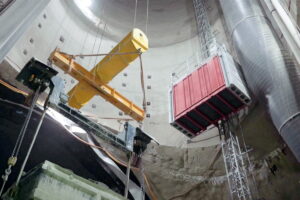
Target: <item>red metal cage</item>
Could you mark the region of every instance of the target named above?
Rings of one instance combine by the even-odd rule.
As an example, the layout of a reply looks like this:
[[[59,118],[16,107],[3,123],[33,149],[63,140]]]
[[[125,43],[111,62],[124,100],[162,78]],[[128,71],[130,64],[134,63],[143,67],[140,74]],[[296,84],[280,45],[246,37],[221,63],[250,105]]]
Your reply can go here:
[[[189,137],[195,137],[205,130],[211,125],[215,125],[219,120],[227,118],[230,114],[238,112],[241,109],[250,104],[250,99],[242,80],[240,76],[237,76],[237,66],[232,64],[229,55],[217,55],[208,62],[197,69],[173,86],[171,91],[172,113],[171,124],[177,129]]]

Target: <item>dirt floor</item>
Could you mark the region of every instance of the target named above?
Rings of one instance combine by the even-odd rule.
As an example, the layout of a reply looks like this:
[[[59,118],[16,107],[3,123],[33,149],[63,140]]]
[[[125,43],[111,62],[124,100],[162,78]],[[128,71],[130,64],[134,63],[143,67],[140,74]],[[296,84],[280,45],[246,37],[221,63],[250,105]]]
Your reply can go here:
[[[150,144],[143,158],[144,161],[145,171],[150,179],[151,184],[158,199],[163,200],[192,200],[199,199],[204,200],[208,199],[221,200],[230,199],[228,185],[222,153],[221,145],[216,145],[205,147],[201,143],[198,148],[194,143],[191,147],[182,148],[159,146],[155,144]],[[243,148],[243,139],[244,137],[247,149],[250,150],[249,154],[252,167],[246,166],[248,170],[252,170],[248,177],[253,199],[278,200],[296,200],[300,199],[300,167],[284,144],[276,131],[270,122],[265,112],[257,105],[244,120],[241,124],[242,128],[237,127],[235,131]]]

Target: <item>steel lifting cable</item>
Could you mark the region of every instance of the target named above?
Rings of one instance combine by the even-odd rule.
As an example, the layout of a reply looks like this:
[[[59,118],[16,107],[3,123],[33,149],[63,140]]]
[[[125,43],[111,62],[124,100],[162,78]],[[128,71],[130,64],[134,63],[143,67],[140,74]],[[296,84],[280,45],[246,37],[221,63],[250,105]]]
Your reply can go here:
[[[134,121],[134,119],[130,118],[113,117],[100,117],[95,115],[91,113],[86,113],[84,116],[90,119],[97,119],[95,120],[100,119],[111,120],[115,120],[130,121]]]
[[[96,35],[93,45],[92,49],[92,53],[93,55],[94,51],[96,43],[100,29],[99,27],[100,23],[100,20],[96,27],[97,29]],[[89,67],[91,63],[91,59],[90,59],[88,64],[88,68]]]
[[[135,4],[134,17],[133,24],[133,28],[135,28],[136,24],[137,11],[137,7],[138,3],[137,0],[135,0]]]
[[[80,53],[84,50],[85,44],[85,43],[87,39],[90,34],[91,28],[89,28],[89,29],[84,40],[82,48],[79,55],[73,55],[62,52],[59,52],[69,56],[70,58],[69,69],[71,69],[73,60],[74,59],[79,56],[80,57],[82,57],[82,53]],[[98,26],[100,25],[100,20],[98,24],[97,25],[97,27],[98,27],[96,35],[92,49],[92,53],[93,53],[95,46],[99,31],[100,30]],[[78,89],[79,84],[76,84],[75,87],[74,91],[70,97],[69,97],[70,99],[73,98],[74,95]],[[89,66],[91,62],[91,60],[90,58],[88,65]],[[95,75],[94,76],[95,78]]]
[[[96,117],[85,115],[85,117],[95,119],[101,119],[110,120],[114,120],[129,121],[133,121],[133,119],[129,118],[125,118],[111,117]]]
[[[100,42],[98,47],[97,54],[99,54],[103,39],[104,34],[106,29],[107,24],[105,22],[104,26],[103,31],[101,35]],[[97,58],[95,58],[94,66],[96,66],[97,60]]]
[[[40,131],[40,129],[44,121],[49,104],[49,100],[51,95],[53,91],[53,87],[51,87],[47,97],[44,103],[44,109],[42,113],[40,120],[39,118],[39,122],[38,126],[37,126],[31,142],[26,154],[26,155],[20,169],[19,174],[16,181],[15,186],[18,186],[19,183],[24,171],[26,165],[30,155],[33,147],[37,138],[38,135]]]
[[[143,95],[143,103],[142,101],[143,108],[146,114],[147,109],[146,102],[146,95],[145,88],[144,77],[143,64],[141,54],[139,55],[140,65],[140,72],[141,84]]]
[[[139,54],[140,66],[140,76],[141,84],[143,95],[143,103],[142,101],[143,108],[145,113],[147,113],[146,98],[145,86],[144,79],[144,74],[142,58],[141,53]],[[146,183],[147,187],[151,194],[152,196],[153,194],[153,193],[148,182],[148,180],[144,172],[143,161],[142,156],[141,158],[141,162],[140,166],[141,170],[141,174],[143,175],[142,180],[142,184],[141,182],[142,188],[142,200],[144,200],[145,196],[144,186],[146,181]],[[140,128],[143,129],[143,122],[140,122],[139,125]],[[154,199],[158,199],[155,196],[154,194]]]
[[[146,0],[146,36],[148,32],[148,27],[149,13],[149,0]]]
[[[102,44],[103,37],[106,30],[107,23],[104,23],[104,26],[102,31],[100,40],[98,48],[98,50],[96,51],[98,55]],[[102,4],[102,6],[100,10],[99,22],[99,26],[101,24],[101,20],[104,9],[104,4]],[[96,57],[95,59],[94,66],[96,65],[97,59]]]
[[[86,41],[88,37],[91,30],[91,27],[90,27],[87,32],[84,38],[83,43],[81,49],[79,53],[80,53],[84,50]],[[65,21],[65,19],[67,18],[67,14],[69,16],[71,16],[72,12],[71,14],[71,9],[68,14],[68,9],[67,7],[67,12],[65,12],[65,16],[59,27],[59,31],[60,30]],[[69,69],[70,71],[72,66],[73,60],[73,58],[71,57],[69,65]],[[49,65],[52,65],[52,61],[50,60],[48,60]],[[77,86],[79,85],[76,85],[75,89],[76,91],[78,87]],[[63,46],[59,49],[63,49],[64,45]],[[73,98],[73,95],[72,96]]]
[[[22,145],[25,134],[33,111],[39,96],[39,92],[41,87],[39,86],[37,90],[36,92],[35,90],[35,94],[32,101],[32,105],[31,106],[28,115],[27,113],[28,119],[27,116],[24,124],[21,130],[21,132],[18,137],[16,145],[18,144],[17,148],[13,150],[13,155],[15,152],[15,157],[17,157],[19,153],[21,145]],[[19,142],[20,144],[17,143]]]
[[[18,136],[17,140],[11,155],[8,160],[8,166],[6,170],[5,169],[5,173],[2,177],[3,181],[2,186],[0,192],[0,199],[7,181],[11,173],[11,168],[16,164],[20,148],[23,142],[24,137],[27,130],[28,125],[35,106],[39,96],[39,92],[41,88],[41,86],[39,86],[37,90],[34,93],[33,99],[29,110],[27,114],[24,122],[20,132]]]
[[[95,47],[98,36],[100,30],[99,26],[100,24],[100,20],[99,22],[96,27],[97,27],[96,37],[95,38],[92,50],[92,53],[94,53],[94,47]],[[96,70],[93,70],[93,78],[95,82],[96,79]],[[92,58],[88,60],[90,61],[89,62],[88,66],[88,68],[91,62]],[[95,64],[96,63],[97,58],[95,56]],[[96,53],[98,53],[97,50]],[[95,65],[94,63],[94,67]]]
[[[90,32],[91,28],[90,26],[88,30],[88,31],[85,36],[83,42],[81,50],[79,53],[82,54],[85,47],[85,44]]]
[[[63,54],[64,54],[73,58],[80,57],[95,57],[100,56],[115,55],[125,55],[138,54],[142,54],[139,51],[133,52],[116,53],[109,53],[93,54],[69,54],[65,52],[61,51],[58,51]]]
[[[141,54],[139,54],[140,66],[140,76],[141,84],[143,95],[143,103],[142,101],[143,108],[145,113],[147,113],[146,98],[145,86],[144,79],[144,75],[143,64]],[[142,181],[141,186],[142,184],[142,191],[143,193],[142,200],[144,200],[145,196],[144,186],[145,182],[146,182],[148,189],[149,190],[148,180],[146,180],[144,171],[142,155],[141,157],[141,162],[140,166],[141,170],[141,174],[143,174]],[[140,128],[143,129],[143,122],[140,122],[139,125]]]

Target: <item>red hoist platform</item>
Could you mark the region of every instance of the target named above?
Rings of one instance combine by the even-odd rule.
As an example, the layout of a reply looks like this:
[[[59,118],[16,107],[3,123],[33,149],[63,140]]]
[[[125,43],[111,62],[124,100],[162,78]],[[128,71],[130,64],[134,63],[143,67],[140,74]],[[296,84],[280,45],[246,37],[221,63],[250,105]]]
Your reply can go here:
[[[238,69],[238,65],[227,51],[224,50],[220,51],[203,65],[197,68],[191,73],[173,85],[170,91],[171,112],[170,117],[170,124],[188,137],[192,138],[198,135],[207,129],[210,125],[217,125],[218,120],[225,120],[232,115],[250,104],[250,98],[241,75]]]

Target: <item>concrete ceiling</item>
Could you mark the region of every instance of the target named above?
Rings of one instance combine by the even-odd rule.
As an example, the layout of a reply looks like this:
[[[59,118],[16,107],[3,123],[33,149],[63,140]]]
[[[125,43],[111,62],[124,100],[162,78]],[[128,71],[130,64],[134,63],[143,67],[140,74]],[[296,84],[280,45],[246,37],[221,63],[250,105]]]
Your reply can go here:
[[[135,0],[91,0],[89,4],[78,3],[78,1],[69,2],[76,4],[83,13],[89,20],[94,22],[94,25],[100,27],[100,23],[106,23],[109,34],[110,37],[117,41],[129,32],[128,31],[134,27],[141,28],[145,33],[146,31],[149,38],[151,47],[166,46],[187,40],[193,37],[197,34],[194,13],[193,1],[189,0],[153,0],[149,1],[148,12],[148,24],[147,21],[147,0],[141,0],[137,1],[136,18],[136,22],[134,25],[135,7]]]

